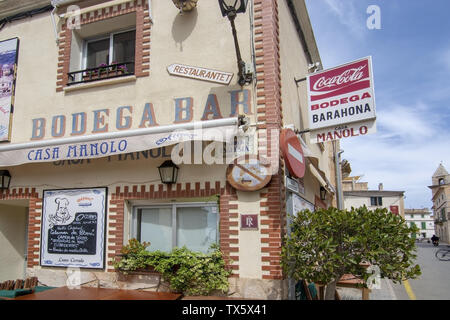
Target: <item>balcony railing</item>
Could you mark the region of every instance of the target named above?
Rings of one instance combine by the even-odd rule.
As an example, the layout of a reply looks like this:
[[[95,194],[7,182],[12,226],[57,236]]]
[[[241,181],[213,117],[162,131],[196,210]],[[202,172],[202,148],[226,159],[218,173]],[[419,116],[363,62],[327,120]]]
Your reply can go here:
[[[68,85],[72,85],[81,83],[85,83],[95,81],[133,75],[135,62],[125,62],[123,63],[117,63],[109,65],[104,64],[97,67],[77,71],[69,72],[68,75]]]

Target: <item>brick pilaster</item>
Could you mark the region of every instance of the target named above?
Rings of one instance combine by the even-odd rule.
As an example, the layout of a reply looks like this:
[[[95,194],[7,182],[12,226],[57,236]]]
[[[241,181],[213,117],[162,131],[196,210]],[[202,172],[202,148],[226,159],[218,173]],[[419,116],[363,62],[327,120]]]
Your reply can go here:
[[[254,5],[256,64],[257,87],[256,91],[257,101],[257,123],[259,143],[258,147],[259,153],[265,155],[269,158],[275,154],[280,169],[273,174],[270,184],[261,193],[261,217],[262,265],[263,279],[283,279],[280,263],[281,246],[285,221],[284,222],[285,201],[283,179],[283,163],[279,160],[279,140],[271,142],[272,139],[278,139],[279,131],[282,127],[281,75],[279,45],[279,28],[277,0],[255,0]]]

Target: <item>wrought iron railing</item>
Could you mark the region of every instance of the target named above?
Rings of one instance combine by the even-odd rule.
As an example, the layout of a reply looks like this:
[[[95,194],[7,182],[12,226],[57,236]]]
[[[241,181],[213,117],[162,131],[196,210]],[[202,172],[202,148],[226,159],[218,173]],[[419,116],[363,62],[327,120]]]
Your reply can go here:
[[[69,72],[68,75],[68,84],[66,85],[71,85],[107,79],[132,75],[134,74],[134,62],[124,62],[122,63],[117,63],[109,65],[104,64],[97,67],[77,71]]]

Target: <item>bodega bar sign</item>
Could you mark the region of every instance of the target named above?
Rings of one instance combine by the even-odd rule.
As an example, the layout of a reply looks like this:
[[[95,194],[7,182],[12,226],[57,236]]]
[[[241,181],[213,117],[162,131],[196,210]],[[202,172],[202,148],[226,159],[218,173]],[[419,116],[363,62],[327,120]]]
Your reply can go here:
[[[308,103],[309,127],[311,131],[327,128],[331,128],[329,131],[336,127],[343,126],[353,123],[370,120],[375,121],[376,117],[375,108],[371,56],[360,60],[309,75],[307,79]],[[364,134],[369,133],[363,130],[360,134]]]
[[[207,81],[222,84],[228,85],[233,77],[233,73],[228,72],[209,69],[198,67],[179,64],[173,64],[167,67],[169,74],[177,76]]]

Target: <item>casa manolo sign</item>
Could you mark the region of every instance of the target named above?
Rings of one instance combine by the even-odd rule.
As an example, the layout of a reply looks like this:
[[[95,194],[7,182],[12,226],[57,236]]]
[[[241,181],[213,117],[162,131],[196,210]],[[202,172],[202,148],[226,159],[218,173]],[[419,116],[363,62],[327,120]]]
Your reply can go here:
[[[340,139],[366,135],[376,132],[376,115],[371,57],[367,57],[353,62],[312,74],[307,77],[308,105],[308,112],[311,143],[325,142]]]

